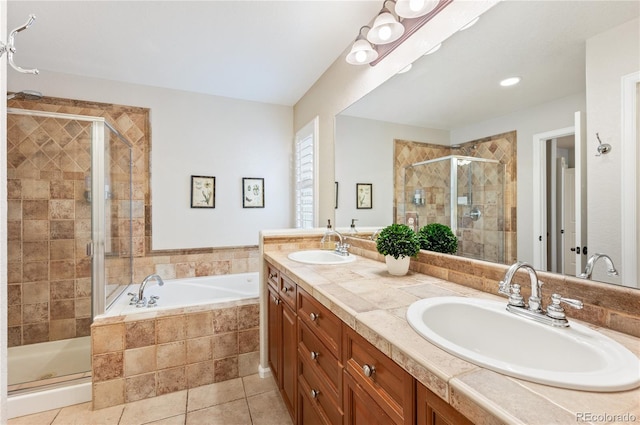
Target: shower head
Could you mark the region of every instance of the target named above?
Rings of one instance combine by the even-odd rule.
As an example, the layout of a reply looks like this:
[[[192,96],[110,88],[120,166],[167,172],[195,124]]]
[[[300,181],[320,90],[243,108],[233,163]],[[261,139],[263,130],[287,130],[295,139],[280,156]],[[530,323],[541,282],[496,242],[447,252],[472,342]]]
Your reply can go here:
[[[42,98],[43,97],[42,93],[39,92],[34,90],[22,90],[22,91],[15,93],[7,95],[7,100],[10,100],[16,98],[22,98],[25,100],[38,100]]]

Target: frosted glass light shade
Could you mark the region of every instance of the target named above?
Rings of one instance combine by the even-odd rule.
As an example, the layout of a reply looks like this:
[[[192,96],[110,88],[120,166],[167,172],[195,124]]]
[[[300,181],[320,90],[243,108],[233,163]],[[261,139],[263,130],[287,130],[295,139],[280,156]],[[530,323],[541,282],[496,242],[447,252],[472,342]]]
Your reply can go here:
[[[384,9],[376,18],[371,29],[370,30],[367,35],[367,40],[376,45],[387,44],[397,40],[404,34],[404,27],[388,10]]]
[[[372,48],[371,44],[367,40],[363,39],[357,39],[354,43],[350,52],[346,55],[346,60],[349,64],[356,65],[360,65],[367,64],[377,59],[378,55],[377,51]]]
[[[440,0],[396,0],[395,11],[398,16],[405,18],[415,18],[426,15],[434,9],[438,4]]]

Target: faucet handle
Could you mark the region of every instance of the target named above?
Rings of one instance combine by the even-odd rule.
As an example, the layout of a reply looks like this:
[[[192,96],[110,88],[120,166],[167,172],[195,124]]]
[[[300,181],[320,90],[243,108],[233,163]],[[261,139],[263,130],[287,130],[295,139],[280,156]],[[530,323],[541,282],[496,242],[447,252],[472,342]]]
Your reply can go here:
[[[501,280],[499,283],[499,293],[505,295],[510,296],[511,294],[512,286],[504,281]]]
[[[584,305],[581,301],[573,299],[565,298],[558,294],[556,293],[551,295],[552,304],[547,307],[547,316],[557,319],[565,319],[566,317],[564,308],[561,305],[561,303],[565,303],[571,307],[577,309],[582,309]]]
[[[509,305],[520,307],[524,307],[525,306],[524,299],[521,294],[521,286],[518,284],[512,284],[511,287],[512,291],[509,295]]]

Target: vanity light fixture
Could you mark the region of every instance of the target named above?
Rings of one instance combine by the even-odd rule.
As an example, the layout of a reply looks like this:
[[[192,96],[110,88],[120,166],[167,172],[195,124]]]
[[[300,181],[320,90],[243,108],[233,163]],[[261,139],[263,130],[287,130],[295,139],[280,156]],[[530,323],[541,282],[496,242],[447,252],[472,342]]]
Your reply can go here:
[[[463,31],[470,28],[471,27],[477,23],[480,17],[478,16],[460,28],[459,31]]]
[[[500,85],[503,87],[508,87],[516,85],[521,81],[521,78],[519,77],[509,77],[500,81]]]
[[[362,30],[366,28],[371,29],[367,26],[361,27],[358,35],[351,49],[350,53],[346,56],[346,60],[349,64],[356,65],[360,65],[367,64],[375,60],[378,56],[377,52],[362,34]]]
[[[399,39],[404,33],[405,29],[398,19],[385,5],[388,2],[396,3],[392,0],[385,0],[383,7],[376,18],[370,30],[367,35],[367,40],[374,44],[379,45],[391,43]]]
[[[438,4],[438,0],[397,0],[396,2],[395,11],[397,15],[403,18],[416,18],[425,15],[433,10]]]
[[[381,10],[370,25],[361,28],[355,41],[345,60],[350,64],[355,65],[369,64],[374,66],[437,15],[455,0],[384,0]],[[369,28],[366,38],[361,35],[364,28]],[[396,7],[390,9],[386,6],[389,1]],[[435,52],[439,46],[431,50]]]

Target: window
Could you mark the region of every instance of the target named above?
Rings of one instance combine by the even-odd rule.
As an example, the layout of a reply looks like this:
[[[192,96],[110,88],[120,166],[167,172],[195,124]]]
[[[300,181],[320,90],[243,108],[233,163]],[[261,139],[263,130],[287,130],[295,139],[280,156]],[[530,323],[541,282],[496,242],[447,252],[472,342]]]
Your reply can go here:
[[[309,123],[296,133],[295,144],[295,206],[296,228],[312,228],[317,226],[317,159],[317,134],[318,118],[316,117]]]

